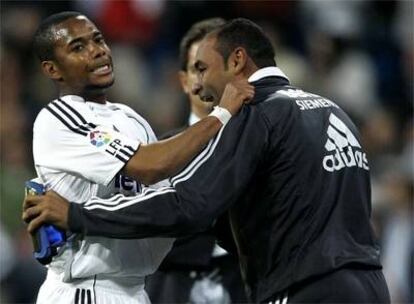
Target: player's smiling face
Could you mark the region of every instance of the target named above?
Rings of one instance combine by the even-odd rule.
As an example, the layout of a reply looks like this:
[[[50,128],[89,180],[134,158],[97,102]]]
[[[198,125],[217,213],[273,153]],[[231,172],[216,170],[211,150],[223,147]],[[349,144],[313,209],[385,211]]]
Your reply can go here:
[[[201,41],[197,52],[194,66],[197,72],[198,80],[193,86],[193,93],[199,95],[201,100],[218,102],[222,95],[226,84],[231,80],[233,76],[230,71],[226,69],[223,57],[215,50],[216,38],[213,36],[208,36]]]
[[[84,16],[77,16],[66,20],[59,24],[54,28],[55,38],[55,62],[61,77],[60,82],[66,92],[80,95],[91,90],[101,90],[110,87],[114,81],[113,67],[111,53],[101,33],[91,21]]]

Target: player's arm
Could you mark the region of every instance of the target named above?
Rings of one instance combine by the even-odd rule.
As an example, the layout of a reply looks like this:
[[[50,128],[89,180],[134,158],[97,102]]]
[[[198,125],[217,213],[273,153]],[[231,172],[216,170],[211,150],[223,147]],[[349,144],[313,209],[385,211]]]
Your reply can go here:
[[[25,200],[23,219],[30,223],[28,227],[29,231],[33,231],[44,222],[52,223],[62,228],[89,235],[98,235],[117,238],[143,238],[157,236],[181,236],[204,230],[210,227],[214,220],[238,200],[248,186],[263,154],[267,151],[269,132],[263,120],[253,118],[259,115],[250,112],[247,116],[242,113],[230,121],[228,126],[213,140],[212,144],[201,153],[179,174],[170,179],[175,187],[166,187],[158,189],[147,188],[141,193],[133,197],[118,195],[108,200],[95,197],[84,204],[69,203],[63,199],[57,199],[50,194],[42,197],[29,197]]]
[[[138,150],[129,160],[124,168],[124,172],[129,176],[134,178],[147,185],[152,184],[171,176],[180,170],[207,144],[209,140],[215,136],[222,126],[222,124],[218,118],[213,116],[208,116],[179,134],[171,138],[154,143],[140,146]],[[229,111],[231,115],[235,115],[239,110],[243,103],[253,98],[254,92],[254,88],[245,80],[237,80],[227,84],[220,102],[219,106]]]

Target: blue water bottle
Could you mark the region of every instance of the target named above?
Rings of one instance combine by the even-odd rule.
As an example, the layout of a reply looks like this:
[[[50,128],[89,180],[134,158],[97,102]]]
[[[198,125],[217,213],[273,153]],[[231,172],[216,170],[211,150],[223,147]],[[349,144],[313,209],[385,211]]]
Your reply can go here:
[[[33,241],[34,251],[33,255],[40,263],[44,265],[48,264],[52,261],[52,257],[57,254],[57,247],[61,246],[65,243],[66,239],[65,232],[59,229],[54,226],[49,224],[45,224],[40,227],[32,238]],[[45,193],[44,185],[31,180],[25,182],[25,189],[26,195],[41,195]]]

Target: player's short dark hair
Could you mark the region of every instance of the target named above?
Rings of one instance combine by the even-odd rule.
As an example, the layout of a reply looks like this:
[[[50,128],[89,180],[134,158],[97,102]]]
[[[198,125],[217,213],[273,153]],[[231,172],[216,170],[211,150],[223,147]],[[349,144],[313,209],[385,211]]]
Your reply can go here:
[[[250,57],[259,69],[268,66],[276,66],[275,57],[275,52],[270,40],[261,28],[253,22],[244,18],[237,18],[230,21],[218,29],[213,31],[217,39],[216,48],[223,58],[225,65],[227,60],[234,49],[238,47],[243,47],[246,51],[249,57]]]
[[[210,32],[222,26],[226,23],[224,19],[216,17],[218,18],[211,18],[200,21],[192,25],[185,35],[182,39],[180,45],[179,53],[180,63],[181,70],[186,71],[188,63],[188,54],[191,47],[194,43],[200,41]]]
[[[42,21],[35,33],[33,40],[33,49],[36,55],[40,61],[51,60],[55,59],[54,55],[55,39],[53,28],[57,25],[68,19],[74,17],[81,16],[84,14],[74,11],[67,11],[55,14],[48,17]]]

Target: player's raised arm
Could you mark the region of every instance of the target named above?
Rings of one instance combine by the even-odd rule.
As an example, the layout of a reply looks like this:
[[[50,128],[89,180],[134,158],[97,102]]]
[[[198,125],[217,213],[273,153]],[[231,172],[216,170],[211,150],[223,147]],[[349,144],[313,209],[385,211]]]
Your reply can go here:
[[[186,165],[217,133],[230,117],[238,112],[243,103],[253,98],[254,92],[254,88],[245,79],[241,79],[230,82],[226,86],[218,108],[208,116],[179,134],[169,139],[146,145],[141,145],[136,153],[128,162],[124,168],[126,175],[134,178],[148,185],[155,183],[163,179],[176,173]]]

